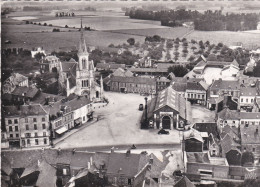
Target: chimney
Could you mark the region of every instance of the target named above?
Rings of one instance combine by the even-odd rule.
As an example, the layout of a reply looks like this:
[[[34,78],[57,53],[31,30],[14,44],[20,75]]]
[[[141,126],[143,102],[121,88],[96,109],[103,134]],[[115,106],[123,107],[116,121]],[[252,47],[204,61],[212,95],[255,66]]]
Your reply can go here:
[[[114,153],[114,147],[111,148],[111,153]]]
[[[58,151],[58,155],[62,154],[61,153],[61,148],[59,146]]]
[[[149,162],[149,164],[153,164],[153,157],[154,156],[150,155]]]
[[[126,153],[126,157],[130,157],[131,151],[129,148]]]

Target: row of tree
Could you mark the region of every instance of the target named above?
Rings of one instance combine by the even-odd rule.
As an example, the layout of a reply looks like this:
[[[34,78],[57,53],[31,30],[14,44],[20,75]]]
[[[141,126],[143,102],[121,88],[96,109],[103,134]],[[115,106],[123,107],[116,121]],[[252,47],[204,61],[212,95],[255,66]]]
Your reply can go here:
[[[252,13],[244,14],[233,14],[235,13],[229,14],[227,13],[223,15],[221,10],[212,11],[208,10],[203,13],[196,11],[186,10],[182,9],[176,10],[146,11],[141,9],[133,9],[126,14],[131,18],[138,19],[150,20],[154,20],[161,21],[161,25],[166,26],[172,26],[170,27],[181,26],[185,22],[194,22],[194,28],[197,30],[211,31],[222,30],[236,31],[241,30],[253,30],[257,29],[257,26],[259,19],[260,14]]]

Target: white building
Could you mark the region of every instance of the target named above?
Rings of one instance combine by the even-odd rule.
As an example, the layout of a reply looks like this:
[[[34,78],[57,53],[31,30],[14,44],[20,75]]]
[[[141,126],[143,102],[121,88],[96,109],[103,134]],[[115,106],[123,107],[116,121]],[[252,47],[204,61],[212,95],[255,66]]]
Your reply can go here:
[[[44,48],[39,47],[36,49],[31,51],[31,54],[32,58],[35,58],[35,56],[37,53],[41,53],[45,55],[46,56],[45,50],[42,49]]]

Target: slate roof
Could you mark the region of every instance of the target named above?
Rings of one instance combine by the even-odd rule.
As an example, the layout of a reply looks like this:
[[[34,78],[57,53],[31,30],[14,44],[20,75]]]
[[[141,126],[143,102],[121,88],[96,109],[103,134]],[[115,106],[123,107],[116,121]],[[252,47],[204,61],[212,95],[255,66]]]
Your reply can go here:
[[[116,82],[130,83],[141,84],[146,84],[153,85],[153,84],[155,85],[156,84],[156,80],[155,78],[141,77],[122,77],[114,76],[110,78],[111,81]]]
[[[4,115],[7,117],[12,117],[17,116],[22,117],[27,116],[42,115],[46,115],[48,114],[43,108],[40,104],[33,104],[31,105],[21,105],[19,110],[19,106],[4,106],[3,109]]]
[[[173,82],[172,87],[175,91],[180,92],[186,92],[187,87],[187,83],[185,83]]]
[[[232,149],[236,149],[241,145],[237,143],[233,140],[233,138],[228,134],[225,135],[225,136],[220,142],[222,150],[222,154],[224,154],[228,152]]]
[[[258,94],[256,87],[241,87],[240,90],[240,95],[243,96],[259,96],[259,92]]]
[[[75,152],[72,156],[71,163],[70,163],[73,168],[87,168],[88,166],[88,162],[90,162],[90,158],[93,157],[94,153],[79,152]]]
[[[260,112],[240,112],[240,119],[260,119]]]
[[[222,130],[221,134],[220,135],[220,136],[222,140],[225,136],[227,134],[234,139],[235,137],[235,139],[239,139],[239,132],[238,128],[229,126],[230,125],[226,125]]]
[[[241,135],[241,142],[242,146],[244,144],[258,144],[259,147],[260,145],[260,128],[256,125],[248,125],[248,127],[244,126],[246,125],[241,125],[240,129]],[[256,129],[258,129],[258,133],[257,131]]]
[[[61,62],[61,67],[63,72],[69,72],[74,69],[76,70],[75,67],[76,69],[77,62]]]
[[[91,103],[91,102],[87,97],[83,96],[80,96],[72,100],[70,100],[62,104],[63,106],[67,106],[71,107],[72,112],[73,111],[78,109]]]
[[[146,73],[144,72],[153,73],[167,73],[168,71],[168,69],[153,68],[130,68],[128,69],[132,72],[137,72],[135,73],[141,72]]]
[[[49,100],[49,102],[56,102],[60,101],[65,98],[65,96],[50,94],[41,92],[40,91],[38,95],[37,93],[37,96],[32,100],[30,100],[34,103],[40,104],[42,105],[46,103],[46,98],[50,99]]]
[[[134,154],[130,153],[127,157],[126,153],[111,153],[110,156],[108,164],[107,173],[108,174],[121,174],[129,177],[133,177],[145,166],[144,163],[140,163],[141,157],[145,155],[139,154]]]
[[[96,68],[105,69],[109,69],[109,64],[105,63],[97,63]]]
[[[218,118],[220,118],[224,120],[239,120],[240,118],[240,113],[236,111],[231,110],[228,108],[224,108],[223,110],[218,113]]]
[[[37,88],[27,87],[18,87],[20,86],[16,87],[12,93],[12,95],[21,96],[25,96],[29,98],[34,98],[39,91]]]
[[[210,122],[206,123],[195,123],[193,127],[195,129],[199,131],[200,132],[207,132],[209,135],[212,134],[215,136],[213,137],[217,137],[218,134],[217,129],[217,123],[211,122],[213,123],[209,123]]]
[[[197,90],[206,91],[206,89],[199,83],[201,82],[194,82],[196,81],[192,82],[188,81],[187,84],[187,90]]]
[[[41,160],[40,162],[39,169],[40,173],[37,180],[36,185],[36,186],[43,187],[50,187],[56,184],[57,177],[56,174],[56,168],[47,163],[45,160]]]
[[[195,185],[185,176],[184,175],[181,179],[174,184],[174,187],[195,187]]]

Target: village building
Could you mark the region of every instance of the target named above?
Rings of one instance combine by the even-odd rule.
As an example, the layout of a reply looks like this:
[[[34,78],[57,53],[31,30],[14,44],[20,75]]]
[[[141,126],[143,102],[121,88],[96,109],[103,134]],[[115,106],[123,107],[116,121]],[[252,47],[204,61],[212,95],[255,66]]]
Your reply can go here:
[[[227,125],[231,127],[235,127],[238,128],[240,123],[240,113],[236,111],[228,109],[229,108],[225,108],[217,114],[218,118],[217,116],[217,125],[219,130],[222,131],[223,128]]]
[[[45,51],[42,47],[37,47],[39,48],[32,49],[31,53],[31,57],[34,58],[36,57],[34,56],[38,53],[42,53],[45,57],[46,56],[46,52]]]
[[[205,140],[205,143],[203,138],[207,138],[208,136],[208,134],[206,133],[200,132],[195,129],[191,129],[188,131],[184,131],[183,133],[184,143],[184,150],[187,152],[203,152],[205,147],[207,146],[207,142]]]
[[[187,81],[186,93],[186,97],[191,103],[195,103],[203,105],[206,105],[207,97],[207,93],[208,85],[202,80],[191,79]]]
[[[260,99],[260,94],[258,92],[256,87],[241,87],[240,92],[239,102],[239,106],[241,111],[245,111],[250,112],[256,111],[259,109],[256,106],[256,101],[259,97]]]
[[[22,86],[26,87],[30,87],[29,86],[28,78],[25,76],[18,73],[12,73],[12,74],[9,78],[4,81],[2,88],[2,92],[5,93],[12,93],[15,89],[18,86],[22,87]]]
[[[60,59],[55,56],[47,56],[43,58],[40,61],[40,73],[45,73],[56,72],[56,73],[60,71]]]
[[[60,62],[59,81],[59,87],[60,93],[64,94],[64,95],[68,96],[73,93],[80,96],[83,95],[87,96],[91,101],[101,101],[103,98],[103,87],[102,87],[96,83],[95,76],[95,71],[94,62],[89,60],[89,53],[88,53],[84,37],[82,25],[81,23],[80,42],[78,52],[78,54],[79,62],[76,62],[76,61],[72,59],[68,62]],[[101,79],[100,82],[102,82]]]
[[[171,81],[165,77],[158,77],[156,81],[156,88],[157,92],[156,90],[157,94],[160,90],[161,91],[169,86]]]
[[[164,129],[180,129],[178,130],[184,129],[185,125],[189,124],[191,121],[191,107],[190,102],[187,101],[175,91],[170,87],[169,87],[159,92],[157,96],[151,99],[147,107],[147,112],[145,109],[141,120],[141,123],[149,122],[149,123],[153,128]]]
[[[155,94],[156,92],[156,80],[155,78],[141,77],[128,77],[116,76],[112,76],[109,78],[105,80],[107,81],[104,82],[106,90],[108,91],[112,91],[126,93],[142,93]]]
[[[112,62],[104,63],[106,62],[100,62],[102,63],[97,63],[96,68],[97,71],[110,71],[114,72],[115,71],[119,68],[126,69],[126,65],[124,64],[119,64]]]
[[[5,125],[7,132],[7,138],[9,142],[10,147],[28,147],[47,146],[50,144],[49,139],[50,134],[49,125],[49,116],[42,106],[38,104],[39,105],[34,104],[34,105],[10,106],[3,107],[3,111],[5,123]]]

